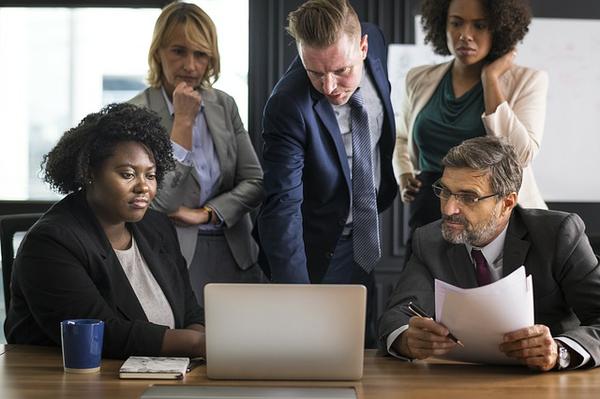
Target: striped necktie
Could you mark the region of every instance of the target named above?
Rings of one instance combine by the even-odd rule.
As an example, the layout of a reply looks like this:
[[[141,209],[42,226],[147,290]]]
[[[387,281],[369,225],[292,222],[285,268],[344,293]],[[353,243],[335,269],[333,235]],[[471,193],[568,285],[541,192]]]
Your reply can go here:
[[[352,204],[353,226],[352,238],[353,244],[354,261],[368,273],[371,272],[381,257],[379,224],[371,146],[371,135],[369,127],[368,116],[360,90],[358,88],[350,99],[349,104],[351,108],[352,154]]]

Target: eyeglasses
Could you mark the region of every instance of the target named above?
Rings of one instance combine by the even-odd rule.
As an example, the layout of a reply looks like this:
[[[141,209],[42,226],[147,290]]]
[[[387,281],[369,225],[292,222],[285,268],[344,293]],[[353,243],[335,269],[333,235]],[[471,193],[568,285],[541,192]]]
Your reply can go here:
[[[473,193],[453,193],[441,184],[440,180],[438,180],[432,184],[433,191],[436,196],[445,201],[449,200],[452,195],[458,202],[467,206],[474,206],[480,201],[500,195],[497,193],[479,197]]]

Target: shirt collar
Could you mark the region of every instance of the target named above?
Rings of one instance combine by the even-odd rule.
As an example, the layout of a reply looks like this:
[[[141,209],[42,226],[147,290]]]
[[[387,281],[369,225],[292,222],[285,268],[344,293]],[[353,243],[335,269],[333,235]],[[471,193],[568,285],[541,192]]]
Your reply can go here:
[[[508,226],[508,222],[505,227],[495,239],[484,247],[477,247],[467,244],[465,244],[468,253],[472,262],[471,251],[473,249],[480,250],[483,254],[489,265],[493,265],[496,261],[502,254]]]

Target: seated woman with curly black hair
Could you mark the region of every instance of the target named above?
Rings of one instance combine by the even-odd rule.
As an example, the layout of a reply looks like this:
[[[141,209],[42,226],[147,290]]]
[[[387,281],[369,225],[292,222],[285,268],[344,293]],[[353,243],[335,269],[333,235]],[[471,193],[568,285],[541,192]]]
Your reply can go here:
[[[60,345],[60,321],[67,319],[89,318],[103,320],[105,324],[103,356],[123,359],[130,355],[165,355],[202,356],[205,350],[203,309],[198,305],[190,284],[185,260],[181,254],[175,231],[167,216],[148,208],[166,172],[174,167],[170,141],[158,117],[153,112],[127,104],[109,106],[84,118],[78,126],[66,132],[55,147],[44,157],[45,179],[53,188],[67,196],[52,207],[30,230],[23,241],[15,259],[12,278],[11,303],[5,326],[8,343],[43,345]]]
[[[409,224],[412,230],[440,218],[440,204],[432,189],[432,184],[441,177],[442,167],[441,160],[451,148],[470,138],[487,135],[505,137],[514,147],[525,170],[518,203],[524,207],[547,208],[538,190],[530,165],[540,146],[544,127],[548,82],[547,73],[513,64],[516,54],[515,45],[524,38],[531,20],[530,10],[523,0],[424,0],[422,7],[422,20],[426,34],[425,41],[431,43],[437,54],[454,56],[450,62],[437,65],[420,66],[409,71],[406,78],[406,95],[397,125],[397,141],[394,157],[394,166],[400,185],[402,201],[410,204]]]

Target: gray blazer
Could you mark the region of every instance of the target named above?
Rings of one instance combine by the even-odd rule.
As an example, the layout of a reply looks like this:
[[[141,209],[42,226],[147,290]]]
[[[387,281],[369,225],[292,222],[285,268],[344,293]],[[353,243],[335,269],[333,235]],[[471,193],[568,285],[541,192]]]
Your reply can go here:
[[[532,274],[534,298],[535,323],[547,325],[554,336],[565,336],[577,342],[591,354],[589,366],[594,367],[600,365],[600,264],[585,234],[585,225],[578,215],[561,212],[516,207],[513,211],[508,227],[503,252],[503,275],[507,276],[523,264],[526,269],[526,275]],[[463,288],[473,288],[477,286],[475,271],[465,246],[448,243],[441,235],[440,220],[416,230],[413,241],[413,255],[402,273],[379,322],[378,335],[383,348],[390,332],[407,324],[409,318],[401,311],[401,307],[411,301],[417,302],[430,314],[434,314],[434,279],[438,279]]]
[[[222,91],[214,89],[203,89],[201,94],[205,110],[206,119],[220,164],[221,174],[216,195],[205,204],[216,210],[223,220],[225,237],[238,266],[244,271],[256,263],[258,255],[258,247],[251,235],[252,225],[249,212],[258,207],[263,199],[263,172],[247,132],[242,124],[234,99]],[[197,207],[200,190],[199,177],[193,167],[184,165],[176,161],[176,169],[168,173],[152,204],[153,208],[166,213],[174,212],[179,206]],[[172,130],[173,119],[168,110],[167,104],[160,88],[148,88],[129,101],[135,105],[146,107],[158,113],[167,132]],[[176,228],[182,252],[189,265],[194,255],[198,230],[196,226]]]

